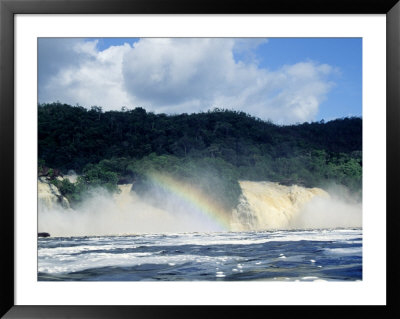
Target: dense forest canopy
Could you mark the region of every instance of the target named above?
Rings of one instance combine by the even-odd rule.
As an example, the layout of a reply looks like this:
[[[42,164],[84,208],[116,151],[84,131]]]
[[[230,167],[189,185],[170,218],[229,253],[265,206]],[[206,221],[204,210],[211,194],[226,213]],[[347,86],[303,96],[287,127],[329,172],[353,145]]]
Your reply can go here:
[[[123,108],[119,111],[102,111],[101,107],[86,108],[58,103],[38,105],[38,133],[39,169],[50,168],[66,173],[72,169],[82,176],[77,184],[56,181],[64,194],[72,199],[79,200],[79,193],[91,185],[100,185],[115,191],[118,183],[136,182],[139,189],[146,189],[151,181],[146,177],[149,171],[161,171],[200,187],[210,196],[224,196],[226,207],[235,207],[240,191],[238,180],[273,181],[285,184],[297,184],[310,187],[323,186],[332,182],[345,186],[352,191],[361,194],[362,170],[362,119],[357,117],[345,118],[330,121],[281,126],[251,116],[243,112],[221,109],[200,113],[172,115],[150,113],[140,107],[130,110]]]

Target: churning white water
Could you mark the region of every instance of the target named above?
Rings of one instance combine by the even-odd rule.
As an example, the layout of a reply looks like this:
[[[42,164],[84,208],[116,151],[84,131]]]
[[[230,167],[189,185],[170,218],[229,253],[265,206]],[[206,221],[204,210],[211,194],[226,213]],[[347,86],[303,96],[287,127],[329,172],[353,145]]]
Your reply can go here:
[[[150,280],[165,281],[214,281],[227,280],[232,281],[255,280],[303,281],[362,280],[362,233],[360,229],[336,229],[334,230],[288,230],[284,231],[200,233],[150,234],[119,236],[40,238],[38,242],[38,280],[107,281],[146,281]]]
[[[361,203],[351,203],[342,199],[319,188],[307,188],[295,185],[290,186],[286,186],[270,182],[262,182],[240,181],[243,195],[241,196],[239,206],[233,211],[232,218],[232,229],[236,231],[251,230],[298,229],[321,228],[358,227],[362,225]]]
[[[120,193],[112,195],[100,189],[94,190],[80,206],[73,208],[63,205],[64,201],[58,190],[40,180],[39,193],[39,232],[50,232],[51,238],[38,238],[38,280],[107,281],[130,281],[153,280],[178,281],[207,280],[278,280],[283,281],[362,280],[362,249],[361,204],[347,201],[321,189],[296,186],[284,186],[276,183],[240,181],[243,194],[238,205],[232,212],[228,229],[196,207],[172,194],[156,207],[143,197],[137,195],[131,185],[120,185]]]
[[[240,181],[242,192],[239,205],[232,211],[229,228],[218,223],[213,216],[208,216],[201,210],[173,194],[156,207],[137,195],[132,188],[132,184],[119,185],[120,193],[112,195],[101,189],[93,190],[92,194],[80,205],[74,209],[69,207],[68,201],[61,195],[56,187],[42,180],[38,180],[38,200],[39,204],[38,221],[38,232],[47,232],[54,236],[80,236],[152,233],[201,232],[240,231],[254,231],[288,229],[333,228],[362,227],[361,203],[352,203],[319,188],[307,188],[295,185],[285,186],[270,182],[260,182]],[[151,191],[147,196],[151,197]]]

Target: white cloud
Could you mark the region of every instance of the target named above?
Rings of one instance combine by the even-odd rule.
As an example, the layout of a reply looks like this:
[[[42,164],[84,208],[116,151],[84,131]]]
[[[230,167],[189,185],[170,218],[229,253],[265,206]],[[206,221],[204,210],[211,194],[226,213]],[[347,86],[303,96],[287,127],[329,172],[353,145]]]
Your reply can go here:
[[[106,110],[119,109],[124,105],[130,108],[141,106],[154,112],[177,113],[183,112],[190,113],[217,107],[241,110],[258,117],[280,123],[292,123],[314,120],[320,106],[333,84],[329,79],[336,70],[331,66],[311,61],[301,62],[271,71],[260,67],[255,55],[255,48],[267,40],[257,39],[247,39],[189,38],[146,38],[134,43],[133,47],[128,44],[111,47],[103,51],[98,50],[96,41],[76,40],[65,45],[65,52],[58,46],[59,56],[46,54],[50,64],[57,67],[40,69],[49,75],[41,77],[39,93],[40,102],[60,101],[72,104],[78,103],[85,106],[100,105]],[[235,60],[235,55],[239,51],[242,61]],[[48,50],[51,46],[42,45]]]
[[[88,106],[96,105],[100,106],[104,106],[104,109],[119,109],[124,105],[129,105],[131,101],[123,86],[122,65],[122,60],[125,53],[131,49],[130,45],[126,44],[122,46],[111,47],[104,51],[100,52],[96,49],[97,41],[89,41],[77,40],[72,43],[57,43],[59,50],[66,50],[69,54],[69,60],[60,59],[59,64],[49,74],[46,81],[39,82],[40,87],[39,92],[39,102],[53,102],[57,100],[74,105],[77,104]],[[56,64],[59,56],[55,55],[50,57],[42,62],[44,64],[49,63]]]

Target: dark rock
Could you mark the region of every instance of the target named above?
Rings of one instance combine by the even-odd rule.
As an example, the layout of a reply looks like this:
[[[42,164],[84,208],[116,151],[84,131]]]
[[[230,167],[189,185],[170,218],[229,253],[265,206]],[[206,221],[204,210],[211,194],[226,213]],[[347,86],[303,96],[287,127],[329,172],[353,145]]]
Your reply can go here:
[[[54,169],[44,166],[39,168],[38,175],[39,177],[44,176],[48,178],[49,179],[54,179],[59,176],[61,177],[63,176],[61,171],[58,169]]]
[[[50,237],[50,234],[46,232],[39,232],[38,235],[38,237]]]
[[[134,177],[130,175],[124,175],[126,176],[121,176],[119,179],[117,184],[119,185],[124,184],[132,184],[134,181]]]

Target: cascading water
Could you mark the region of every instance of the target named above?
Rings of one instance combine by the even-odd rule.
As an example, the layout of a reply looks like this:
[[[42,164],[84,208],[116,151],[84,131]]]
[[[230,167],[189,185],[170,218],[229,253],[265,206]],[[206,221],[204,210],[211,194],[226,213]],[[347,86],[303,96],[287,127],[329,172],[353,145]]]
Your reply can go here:
[[[46,180],[40,179],[38,183],[39,196],[39,232],[48,232],[53,236],[73,236],[148,233],[189,232],[242,231],[254,231],[288,229],[330,228],[345,227],[361,227],[361,203],[349,205],[340,200],[332,198],[327,192],[319,188],[307,188],[295,185],[286,186],[271,182],[262,182],[240,181],[242,192],[238,206],[231,213],[228,222],[223,224],[218,217],[226,216],[226,212],[219,212],[217,208],[203,205],[203,202],[196,201],[196,193],[185,188],[185,198],[171,194],[169,198],[163,198],[162,206],[155,207],[135,192],[131,184],[119,185],[120,192],[112,196],[103,190],[96,190],[78,207],[74,209],[69,208],[69,203],[60,193],[57,188]]]
[[[51,209],[58,205],[64,208],[69,208],[70,206],[68,199],[63,196],[62,195],[56,186],[52,184],[43,177],[38,178],[38,197],[39,207],[43,206],[42,205],[48,209]]]
[[[301,211],[303,207],[315,197],[329,198],[329,194],[320,188],[307,188],[294,185],[290,186],[286,186],[271,182],[262,182],[240,181],[242,192],[238,207],[233,211],[231,227],[233,231],[254,230],[287,229],[295,227],[293,223],[297,216]]]
[[[49,232],[52,236],[38,239],[38,280],[116,281],[163,280],[169,281],[196,280],[277,280],[281,281],[362,280],[362,247],[361,204],[351,205],[320,189],[295,186],[286,186],[268,182],[240,182],[243,194],[237,207],[230,216],[230,226],[227,230],[225,220],[218,219],[218,207],[207,205],[205,197],[198,199],[196,191],[174,183],[170,188],[176,192],[162,198],[158,206],[154,208],[155,191],[139,196],[131,184],[119,185],[120,192],[112,195],[101,189],[96,189],[79,205],[72,208],[63,208],[58,200],[57,191],[49,185],[47,180],[47,185],[39,185],[39,232]],[[153,201],[146,200],[145,196],[151,196]],[[342,227],[355,227],[348,230]]]

